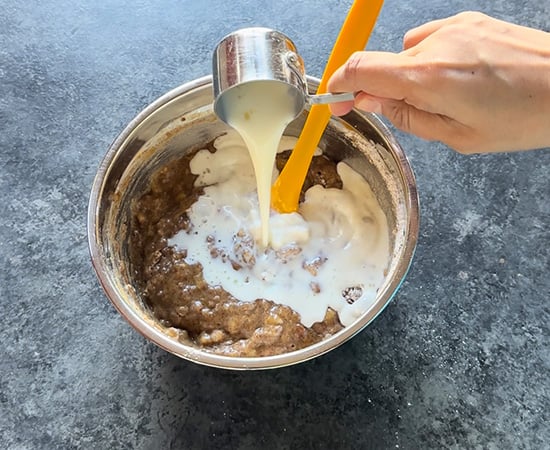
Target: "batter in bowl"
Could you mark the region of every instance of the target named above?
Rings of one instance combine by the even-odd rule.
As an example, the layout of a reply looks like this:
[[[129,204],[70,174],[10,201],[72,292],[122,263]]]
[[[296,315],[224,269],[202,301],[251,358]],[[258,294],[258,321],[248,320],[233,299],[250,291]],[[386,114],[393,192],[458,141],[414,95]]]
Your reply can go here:
[[[389,257],[389,232],[384,214],[365,180],[344,163],[335,164],[322,155],[316,155],[309,171],[299,212],[290,215],[271,212],[269,246],[263,244],[253,167],[245,145],[236,133],[230,132],[200,151],[171,162],[156,173],[147,192],[133,206],[130,260],[144,298],[156,317],[179,334],[181,339],[213,352],[233,356],[262,356],[284,353],[308,346],[336,332],[353,321],[374,303],[378,287],[382,284]],[[292,149],[294,138],[284,137],[279,150]],[[280,152],[276,164],[281,168],[289,152]]]

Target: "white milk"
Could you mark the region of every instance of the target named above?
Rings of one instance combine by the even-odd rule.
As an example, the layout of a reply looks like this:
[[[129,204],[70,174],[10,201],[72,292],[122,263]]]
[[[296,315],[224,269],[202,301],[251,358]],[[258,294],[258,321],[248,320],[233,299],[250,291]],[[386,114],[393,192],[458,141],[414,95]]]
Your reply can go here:
[[[285,128],[295,118],[295,101],[289,93],[289,88],[286,84],[272,81],[256,81],[237,86],[225,93],[226,97],[225,104],[232,106],[226,111],[228,124],[237,130],[246,143],[255,171],[262,229],[260,241],[265,248],[269,243],[269,231],[270,197],[273,169],[278,146]]]
[[[343,325],[349,325],[373,304],[377,290],[383,282],[389,256],[389,233],[386,218],[368,184],[363,178],[344,163],[338,163],[337,170],[343,182],[343,189],[325,189],[318,185],[309,189],[297,213],[283,214],[272,212],[269,221],[269,246],[259,245],[265,238],[265,231],[260,218],[254,168],[246,146],[237,133],[232,132],[215,140],[216,153],[201,149],[191,161],[191,171],[198,176],[195,185],[204,186],[204,193],[188,211],[191,226],[189,231],[180,231],[167,242],[180,250],[187,250],[187,263],[201,263],[205,280],[211,285],[219,285],[241,301],[253,301],[261,297],[288,306],[300,315],[302,323],[307,327],[323,319],[328,306],[336,310]],[[268,191],[272,180],[277,174],[272,161],[275,155],[258,145],[255,150],[259,155],[265,179],[269,171],[269,187],[261,188]],[[293,148],[296,138],[283,137],[278,150]],[[276,132],[271,130],[268,141],[273,146]],[[269,129],[269,116],[259,125]]]

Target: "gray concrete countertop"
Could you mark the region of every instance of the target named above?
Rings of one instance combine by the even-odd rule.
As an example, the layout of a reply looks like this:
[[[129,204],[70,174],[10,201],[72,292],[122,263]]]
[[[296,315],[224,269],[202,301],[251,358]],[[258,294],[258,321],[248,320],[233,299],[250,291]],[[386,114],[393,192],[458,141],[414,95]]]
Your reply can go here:
[[[111,141],[142,108],[177,85],[210,73],[211,49],[224,34],[245,26],[260,25],[280,29],[296,41],[310,75],[319,76],[351,1],[125,1],[34,1],[4,0],[0,9],[0,297],[0,448],[12,449],[87,448],[194,448],[314,448],[419,449],[438,448],[541,449],[550,446],[549,324],[550,320],[550,151],[464,157],[437,143],[429,143],[396,131],[416,173],[421,203],[420,239],[412,269],[395,299],[374,323],[345,345],[318,359],[292,367],[264,372],[233,372],[198,366],[166,353],[140,336],[119,316],[101,290],[89,260],[85,222],[88,198],[94,174]],[[546,0],[484,2],[480,0],[387,0],[368,48],[399,51],[404,33],[413,26],[467,9],[478,9],[500,18],[550,30],[550,3]]]

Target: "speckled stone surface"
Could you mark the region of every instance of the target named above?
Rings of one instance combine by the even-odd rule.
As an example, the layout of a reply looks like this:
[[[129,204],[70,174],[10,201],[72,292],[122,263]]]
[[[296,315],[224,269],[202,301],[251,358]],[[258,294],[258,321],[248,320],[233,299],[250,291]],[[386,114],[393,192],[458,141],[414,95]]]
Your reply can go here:
[[[197,366],[169,354],[144,339],[121,318],[103,294],[89,260],[85,222],[88,197],[95,172],[110,142],[143,107],[175,86],[209,73],[212,47],[224,34],[244,26],[260,25],[280,29],[295,40],[310,74],[318,77],[351,1],[179,1],[3,0],[0,10],[0,411],[0,447],[10,449],[91,448],[175,449],[238,448],[437,449],[441,448],[542,449],[550,446],[550,334],[550,151],[467,157],[396,131],[417,175],[422,219],[418,249],[410,274],[393,302],[374,323],[348,343],[325,356],[300,365],[274,371],[239,373]],[[399,51],[403,34],[413,26],[466,9],[478,9],[501,18],[550,30],[549,1],[387,0],[368,48]]]

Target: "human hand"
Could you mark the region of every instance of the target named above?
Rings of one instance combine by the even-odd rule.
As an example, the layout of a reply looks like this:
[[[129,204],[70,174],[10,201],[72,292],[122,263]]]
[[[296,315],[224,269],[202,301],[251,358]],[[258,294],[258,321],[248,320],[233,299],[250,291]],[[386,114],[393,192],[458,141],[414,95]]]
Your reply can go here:
[[[461,153],[473,153],[531,149],[550,146],[550,33],[511,24],[474,12],[465,12],[449,18],[433,21],[411,30],[404,36],[404,51],[398,54],[382,52],[357,52],[329,79],[328,92],[358,92],[354,102],[331,104],[333,114],[344,115],[355,105],[358,109],[384,114],[396,127],[425,139],[441,141]]]

